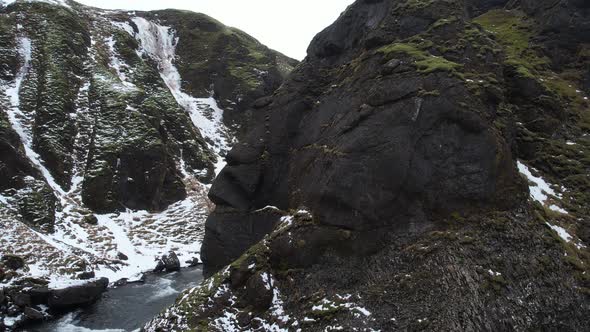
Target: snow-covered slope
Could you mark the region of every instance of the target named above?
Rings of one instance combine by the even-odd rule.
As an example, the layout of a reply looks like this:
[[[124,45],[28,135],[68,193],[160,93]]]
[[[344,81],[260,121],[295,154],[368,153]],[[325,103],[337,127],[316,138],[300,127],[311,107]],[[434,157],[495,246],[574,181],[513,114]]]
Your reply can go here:
[[[6,7],[0,15],[2,49],[0,55],[13,65],[0,75],[0,110],[7,119],[6,123],[0,122],[0,134],[6,135],[10,149],[30,166],[12,166],[13,159],[0,160],[1,166],[16,169],[9,186],[0,185],[0,255],[15,254],[25,259],[26,266],[0,281],[0,287],[9,286],[26,276],[47,279],[54,288],[74,283],[79,273],[93,271],[97,277],[108,277],[112,283],[121,278],[136,278],[155,267],[157,258],[174,250],[183,265],[199,256],[204,220],[214,205],[206,198],[211,179],[224,167],[224,156],[236,139],[224,123],[224,112],[212,94],[195,96],[187,89],[177,65],[180,60],[185,64],[203,59],[180,59],[176,52],[180,39],[175,29],[160,22],[155,14],[98,10],[65,0],[27,1],[0,1]],[[29,219],[27,214],[34,206],[35,211]]]

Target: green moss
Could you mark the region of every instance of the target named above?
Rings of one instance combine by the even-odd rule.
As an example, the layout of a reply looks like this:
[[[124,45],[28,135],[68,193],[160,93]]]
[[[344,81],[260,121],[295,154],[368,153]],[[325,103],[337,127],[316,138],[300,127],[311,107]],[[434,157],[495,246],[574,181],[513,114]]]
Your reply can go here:
[[[461,215],[459,212],[452,212],[450,216],[452,220],[454,220],[456,222],[460,222],[460,223],[465,221],[465,220]]]
[[[432,90],[428,91],[421,89],[418,93],[419,96],[422,97],[437,97],[441,95],[440,91],[438,90]]]
[[[442,57],[434,56],[429,56],[424,59],[416,62],[416,64],[420,71],[421,72],[426,74],[434,72],[439,71],[451,72],[458,68],[463,66],[459,64],[451,61],[449,61]]]
[[[521,67],[532,71],[544,69],[548,66],[549,60],[545,57],[540,55],[537,51],[532,48],[531,39],[535,32],[534,23],[523,12],[516,10],[507,10],[500,9],[496,10],[492,10],[472,20],[479,24],[486,30],[494,35],[496,39],[504,48],[508,62],[514,64],[522,71]]]
[[[436,29],[459,21],[458,17],[454,16],[453,16],[449,18],[444,18],[440,19],[434,23],[432,24],[431,28]]]
[[[418,45],[411,43],[394,43],[392,44],[381,47],[377,52],[387,55],[394,54],[404,54],[415,59],[415,64],[417,67],[419,72],[426,74],[438,71],[451,72],[455,72],[455,70],[461,68],[462,65],[448,60],[443,57],[433,55],[426,51],[425,48],[429,48],[430,44],[422,45]]]

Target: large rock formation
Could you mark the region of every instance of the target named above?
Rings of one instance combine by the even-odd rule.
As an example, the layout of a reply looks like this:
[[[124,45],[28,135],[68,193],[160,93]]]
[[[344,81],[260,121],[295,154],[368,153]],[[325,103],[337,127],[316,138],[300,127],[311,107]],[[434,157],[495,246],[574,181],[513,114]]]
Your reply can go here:
[[[490,73],[485,82],[502,80],[501,53],[494,53],[495,43],[467,20],[459,3],[436,3],[426,9],[410,7],[402,11],[391,2],[384,1],[376,3],[357,3],[355,9],[345,12],[336,23],[319,34],[310,45],[308,58],[274,96],[272,102],[265,110],[264,126],[252,133],[252,138],[238,145],[227,157],[228,164],[212,187],[210,197],[219,207],[209,219],[203,254],[208,265],[221,266],[236,258],[272,228],[273,222],[249,217],[251,211],[270,205],[286,210],[306,205],[323,224],[360,231],[390,226],[403,231],[421,229],[438,216],[490,207],[509,207],[519,202],[514,198],[522,189],[510,146],[513,142],[512,133],[493,124],[499,119],[497,111],[506,100],[499,88],[490,83],[480,86],[465,84],[467,75],[473,75],[472,80],[482,80],[480,73]],[[457,42],[467,31],[474,33],[473,39],[477,47],[469,46],[462,56],[449,53],[448,59],[428,49],[441,41]],[[447,17],[456,17],[456,22],[431,29],[432,24]]]
[[[212,278],[181,296],[175,305],[145,326],[148,331],[203,329],[217,331],[240,329],[328,331],[335,330],[432,330],[436,331],[585,330],[590,309],[590,280],[588,171],[590,167],[589,110],[587,25],[590,21],[588,6],[582,1],[398,0],[358,0],[332,25],[317,35],[308,50],[308,56],[273,96],[256,105],[261,125],[227,155],[228,164],[213,184],[209,196],[218,205],[207,221],[202,256]]]

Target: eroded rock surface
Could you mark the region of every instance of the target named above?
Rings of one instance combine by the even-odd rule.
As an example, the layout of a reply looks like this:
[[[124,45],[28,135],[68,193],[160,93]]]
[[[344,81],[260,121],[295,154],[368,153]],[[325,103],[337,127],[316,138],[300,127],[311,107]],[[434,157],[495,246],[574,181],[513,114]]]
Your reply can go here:
[[[590,14],[584,1],[399,0],[358,0],[333,24],[315,37],[304,60],[274,95],[255,104],[262,124],[227,155],[228,164],[214,183],[209,195],[218,207],[208,219],[202,257],[211,277],[179,297],[176,304],[145,326],[147,331],[205,329],[209,331],[243,330],[312,331],[350,330],[417,331],[585,330],[590,309],[588,189],[590,135],[587,30]]]

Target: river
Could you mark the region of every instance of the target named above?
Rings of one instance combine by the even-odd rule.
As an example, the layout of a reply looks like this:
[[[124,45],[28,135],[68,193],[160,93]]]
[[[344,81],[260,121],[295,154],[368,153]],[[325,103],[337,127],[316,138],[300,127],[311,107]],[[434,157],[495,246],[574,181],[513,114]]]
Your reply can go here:
[[[196,286],[200,283],[203,277],[201,268],[190,268],[177,272],[160,275],[148,275],[144,284],[131,284],[108,290],[99,301],[92,305],[65,315],[56,320],[24,328],[23,331],[38,332],[91,332],[95,331],[106,332],[125,332],[137,330],[161,311],[172,304],[180,293],[185,289]]]

